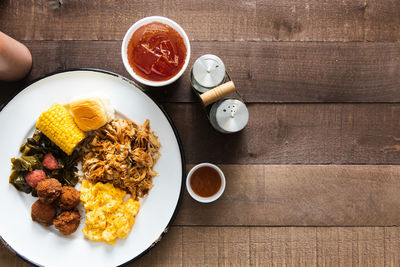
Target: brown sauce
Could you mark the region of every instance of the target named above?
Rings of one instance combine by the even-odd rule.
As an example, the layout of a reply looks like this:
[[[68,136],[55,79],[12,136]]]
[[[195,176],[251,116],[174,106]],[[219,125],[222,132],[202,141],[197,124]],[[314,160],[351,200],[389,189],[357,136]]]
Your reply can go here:
[[[220,190],[222,183],[221,178],[218,172],[214,168],[206,166],[203,166],[194,171],[191,177],[190,185],[194,193],[202,197],[210,197],[216,194]]]
[[[170,79],[178,73],[184,65],[187,51],[184,41],[180,34],[173,28],[165,24],[157,22],[152,22],[141,27],[134,32],[128,44],[127,54],[129,63],[136,74],[148,80],[155,81],[162,81]]]

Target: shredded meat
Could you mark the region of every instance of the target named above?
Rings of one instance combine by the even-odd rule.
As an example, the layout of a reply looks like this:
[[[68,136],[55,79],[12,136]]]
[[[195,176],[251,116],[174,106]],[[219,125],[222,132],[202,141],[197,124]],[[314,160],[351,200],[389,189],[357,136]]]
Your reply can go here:
[[[109,182],[131,194],[132,198],[144,197],[152,187],[152,178],[158,174],[153,168],[161,154],[159,151],[161,145],[158,141],[158,137],[151,131],[149,120],[146,120],[140,127],[132,121],[128,120],[115,119],[105,125],[94,132],[85,142],[82,149],[84,155],[82,163],[83,177],[93,182]]]

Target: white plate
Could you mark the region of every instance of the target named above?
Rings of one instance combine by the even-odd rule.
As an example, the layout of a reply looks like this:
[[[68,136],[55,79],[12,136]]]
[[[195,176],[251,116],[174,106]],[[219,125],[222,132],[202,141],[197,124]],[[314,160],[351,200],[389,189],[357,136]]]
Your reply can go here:
[[[80,69],[53,74],[39,80],[30,85],[13,98],[0,113],[0,173],[2,178],[0,184],[0,208],[1,212],[0,227],[0,235],[10,248],[23,258],[33,264],[48,266],[114,266],[126,263],[146,253],[160,238],[166,231],[175,216],[181,198],[184,169],[184,160],[182,148],[177,132],[172,122],[164,111],[146,94],[130,81],[118,75],[100,70]],[[93,242],[86,239],[81,231],[84,226],[84,219],[75,233],[67,237],[63,236],[53,227],[47,228],[31,220],[31,205],[37,198],[16,190],[8,181],[11,170],[10,158],[19,156],[18,148],[32,134],[35,123],[40,114],[56,102],[65,103],[78,95],[99,94],[108,96],[116,110],[124,116],[140,124],[149,118],[151,128],[158,136],[162,146],[160,150],[162,154],[154,168],[160,174],[153,179],[154,186],[146,198],[141,200],[141,207],[132,230],[126,239],[118,240],[113,247],[102,242]]]

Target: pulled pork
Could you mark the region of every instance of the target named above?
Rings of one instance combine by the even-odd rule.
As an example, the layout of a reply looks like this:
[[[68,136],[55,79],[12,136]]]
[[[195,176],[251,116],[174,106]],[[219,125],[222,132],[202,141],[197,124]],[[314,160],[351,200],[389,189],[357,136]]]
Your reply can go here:
[[[82,167],[83,177],[93,182],[98,182],[111,183],[115,186],[127,191],[134,199],[145,196],[152,187],[152,178],[159,174],[152,169],[161,155],[159,151],[161,145],[158,141],[158,137],[151,131],[149,120],[147,120],[140,126],[129,120],[115,119],[93,132],[85,141],[82,147],[82,151],[84,155],[82,162]]]

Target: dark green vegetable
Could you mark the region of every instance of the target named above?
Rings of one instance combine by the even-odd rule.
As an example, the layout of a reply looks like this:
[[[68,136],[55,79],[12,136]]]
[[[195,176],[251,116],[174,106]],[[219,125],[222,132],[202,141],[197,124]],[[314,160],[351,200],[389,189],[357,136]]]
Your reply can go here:
[[[76,174],[78,170],[76,165],[81,159],[80,153],[76,150],[69,156],[58,147],[37,129],[36,129],[32,137],[28,138],[26,142],[20,146],[21,157],[11,159],[13,172],[10,176],[9,182],[15,186],[15,188],[26,193],[32,193],[32,195],[37,194],[35,190],[26,183],[24,176],[30,171],[37,169],[42,169],[45,171],[48,178],[55,178],[60,181],[60,183],[64,185],[75,186],[78,181]],[[48,153],[52,153],[57,160],[59,167],[57,170],[48,170],[42,166],[43,157]]]
[[[24,176],[20,175],[23,173],[17,171],[13,171],[10,176],[9,181],[17,190],[22,191],[26,193],[31,193],[32,189],[32,188],[26,181],[24,177]]]
[[[21,171],[26,171],[28,172],[36,169],[40,169],[42,166],[41,162],[38,157],[38,156],[35,155],[31,156],[24,155],[19,158],[12,158],[11,161],[15,170],[18,171],[23,172]]]
[[[78,181],[78,177],[75,174],[75,173],[77,170],[70,169],[66,169],[63,174],[63,178],[65,183],[65,185],[74,186],[75,186]]]

